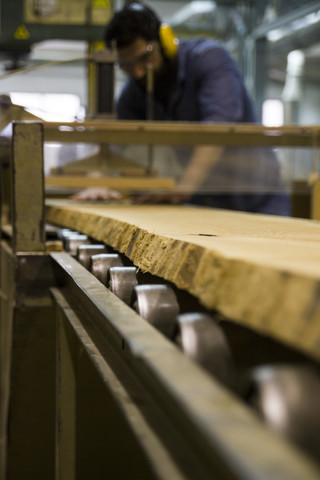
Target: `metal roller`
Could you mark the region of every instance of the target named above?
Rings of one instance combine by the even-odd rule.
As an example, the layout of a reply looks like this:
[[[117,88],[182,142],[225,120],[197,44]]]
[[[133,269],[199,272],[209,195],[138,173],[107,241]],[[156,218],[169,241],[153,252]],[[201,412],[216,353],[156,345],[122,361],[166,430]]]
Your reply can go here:
[[[119,266],[123,266],[123,262],[118,254],[105,253],[96,254],[91,256],[90,269],[93,275],[97,278],[105,285],[107,285],[109,277],[109,271],[110,267]]]
[[[233,387],[235,382],[235,378],[233,360],[230,348],[224,333],[222,329],[210,315],[202,313],[187,313],[178,316],[178,322],[180,327],[182,347],[187,356],[188,356],[201,365],[223,383]]]
[[[176,320],[179,313],[179,306],[174,292],[172,288],[166,285],[160,284],[162,285],[139,285],[134,288],[134,293],[136,297],[135,307],[138,313],[146,320],[169,338],[173,338],[176,326]]]
[[[87,269],[89,269],[92,255],[104,253],[108,252],[107,251],[107,249],[105,245],[101,244],[94,244],[90,245],[81,245],[77,248],[77,252],[76,257],[79,262],[80,263]]]
[[[78,247],[81,245],[87,245],[91,243],[90,240],[87,235],[81,234],[71,234],[73,235],[69,235],[64,238],[64,248],[69,252],[74,255],[76,255]]]
[[[134,287],[138,285],[138,282],[136,276],[136,267],[124,266],[120,267],[118,266],[114,266],[109,269],[109,273],[110,277],[109,286],[110,290],[118,297],[128,305],[130,306],[132,302],[132,298]]]
[[[279,433],[299,446],[315,457],[320,461],[320,380],[319,373],[309,366],[293,364],[294,365],[268,366],[257,367],[252,374],[252,386],[249,401],[258,411],[269,425]]]
[[[66,228],[62,228],[64,229],[60,229],[57,233],[57,237],[58,239],[63,241],[66,237],[71,235],[78,234],[80,233],[73,230]]]

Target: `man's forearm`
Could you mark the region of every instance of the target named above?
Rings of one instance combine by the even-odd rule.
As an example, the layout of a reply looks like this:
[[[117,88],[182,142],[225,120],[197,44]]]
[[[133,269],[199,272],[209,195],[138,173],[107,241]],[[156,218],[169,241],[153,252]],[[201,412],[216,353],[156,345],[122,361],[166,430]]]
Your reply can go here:
[[[198,190],[204,182],[212,168],[219,160],[223,148],[210,146],[200,146],[195,148],[188,165],[185,170],[183,175],[177,185],[175,191],[184,194],[191,195]]]

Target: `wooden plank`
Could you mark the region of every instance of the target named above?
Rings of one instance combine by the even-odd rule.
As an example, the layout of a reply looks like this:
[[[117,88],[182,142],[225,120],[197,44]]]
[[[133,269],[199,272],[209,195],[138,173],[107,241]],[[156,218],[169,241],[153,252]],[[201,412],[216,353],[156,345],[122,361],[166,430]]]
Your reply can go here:
[[[175,145],[202,145],[253,146],[290,146],[317,147],[320,143],[320,126],[297,126],[267,127],[257,124],[232,124],[181,122],[146,122],[109,120],[101,121],[89,120],[91,121],[66,123],[46,122],[44,126],[45,142],[84,142],[103,143],[134,144]]]
[[[208,309],[217,309],[229,318],[297,348],[319,359],[320,355],[320,259],[320,223],[316,221],[182,206],[70,205],[56,202],[47,206],[47,221],[78,230],[108,244],[127,255],[141,269],[169,280],[197,297]]]
[[[15,252],[22,251],[26,252],[41,251],[45,251],[44,231],[43,227],[44,223],[44,188],[43,181],[44,177],[43,170],[43,125],[39,122],[32,122],[28,123],[20,122],[14,122],[12,128],[12,179],[13,201],[12,223],[13,227],[13,243]]]
[[[175,180],[172,178],[156,177],[126,177],[90,176],[54,175],[45,177],[45,186],[51,186],[69,188],[105,187],[121,190],[129,191],[140,190],[171,190],[175,184]]]
[[[320,220],[320,179],[317,179],[312,188],[312,211],[311,215],[313,219]]]

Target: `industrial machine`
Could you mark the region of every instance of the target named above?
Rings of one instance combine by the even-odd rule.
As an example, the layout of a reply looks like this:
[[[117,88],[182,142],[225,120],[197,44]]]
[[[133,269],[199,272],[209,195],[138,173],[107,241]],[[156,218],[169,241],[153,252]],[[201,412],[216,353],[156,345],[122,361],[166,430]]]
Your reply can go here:
[[[297,145],[305,147],[319,143],[320,127],[285,127],[277,129],[245,125],[190,125],[103,121],[67,125],[35,122],[14,122],[0,137],[8,157],[2,161],[2,176],[10,175],[10,210],[3,209],[1,252],[1,478],[92,479],[112,478],[167,479],[319,479],[319,406],[320,390],[319,363],[319,223],[315,221],[222,211],[184,206],[136,206],[127,203],[103,206],[52,199],[45,201],[45,183],[43,175],[43,142],[52,140],[160,144]],[[168,179],[145,177],[100,177],[101,184],[131,191],[142,190],[154,182],[155,188],[173,188]],[[61,176],[62,181],[86,181],[91,178]]]
[[[101,39],[106,24],[111,17],[113,10],[113,2],[109,0],[70,0],[66,2],[59,0],[18,0],[14,2],[2,1],[0,5],[1,11],[1,38],[0,43],[2,52],[6,52],[8,56],[22,57],[29,52],[32,45],[45,40],[58,38],[62,39],[83,40],[93,42]]]
[[[4,1],[0,3],[0,21],[1,29],[0,42],[1,58],[5,60],[5,68],[9,71],[24,71],[25,66],[30,69],[34,67],[39,68],[39,64],[31,61],[30,54],[33,46],[38,43],[53,39],[76,40],[88,42],[87,57],[78,60],[87,60],[87,74],[88,92],[87,113],[88,117],[112,117],[114,113],[114,64],[116,60],[115,52],[104,49],[103,31],[113,12],[113,2],[109,0],[71,0],[67,2],[60,0],[19,0],[14,2],[8,2]],[[55,60],[54,64],[60,63]]]

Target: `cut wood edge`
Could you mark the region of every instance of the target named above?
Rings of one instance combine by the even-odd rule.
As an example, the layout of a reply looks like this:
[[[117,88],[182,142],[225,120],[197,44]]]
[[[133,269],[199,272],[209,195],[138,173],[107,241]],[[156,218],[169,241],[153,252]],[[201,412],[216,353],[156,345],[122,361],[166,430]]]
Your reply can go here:
[[[47,206],[47,221],[83,232],[99,241],[104,242],[127,256],[142,270],[166,279],[197,297],[206,308],[217,310],[231,320],[300,350],[318,359],[320,358],[320,279],[240,260],[229,258],[216,251],[210,250],[195,244],[156,234],[132,224],[113,218],[74,209]]]

